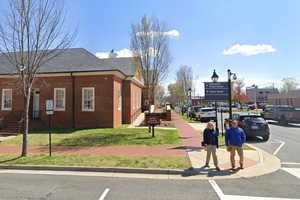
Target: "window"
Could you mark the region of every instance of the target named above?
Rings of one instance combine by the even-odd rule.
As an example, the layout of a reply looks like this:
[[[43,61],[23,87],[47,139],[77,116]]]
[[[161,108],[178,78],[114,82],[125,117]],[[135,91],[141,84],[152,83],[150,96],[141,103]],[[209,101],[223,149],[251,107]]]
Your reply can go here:
[[[54,88],[54,110],[57,111],[65,111],[65,88]]]
[[[2,110],[11,111],[12,109],[12,89],[2,89]]]
[[[94,87],[85,87],[87,88],[82,88],[82,111],[86,111],[91,112],[95,110],[95,96]]]

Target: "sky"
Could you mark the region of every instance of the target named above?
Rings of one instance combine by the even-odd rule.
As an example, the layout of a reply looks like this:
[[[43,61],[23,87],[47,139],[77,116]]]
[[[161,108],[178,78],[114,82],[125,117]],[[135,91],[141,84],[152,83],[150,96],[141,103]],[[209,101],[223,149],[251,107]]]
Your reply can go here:
[[[300,11],[300,0],[277,1],[273,0],[250,0],[246,1],[236,0],[128,0],[65,0],[66,6],[68,27],[77,27],[78,34],[73,46],[85,48],[98,56],[102,57],[113,48],[121,56],[129,55],[130,28],[132,23],[138,23],[143,15],[154,16],[167,23],[170,35],[170,47],[172,59],[168,76],[163,84],[167,85],[175,80],[175,73],[181,65],[189,65],[193,70],[196,90],[196,94],[203,94],[203,81],[209,81],[214,68],[220,76],[220,81],[225,80],[227,75],[226,71],[230,68],[239,78],[244,79],[247,86],[256,84],[262,87],[274,85],[279,87],[283,77],[292,77],[300,80]],[[6,8],[6,0],[0,0],[0,11]]]

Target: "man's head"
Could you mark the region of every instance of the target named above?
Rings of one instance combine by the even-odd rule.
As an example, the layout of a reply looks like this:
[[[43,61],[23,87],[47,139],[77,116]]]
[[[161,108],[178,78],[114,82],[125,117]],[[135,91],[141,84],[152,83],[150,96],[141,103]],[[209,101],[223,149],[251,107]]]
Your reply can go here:
[[[208,122],[207,124],[207,128],[210,129],[214,129],[214,125],[213,122]]]
[[[231,125],[233,128],[237,128],[238,126],[238,121],[237,120],[233,120],[231,124]]]

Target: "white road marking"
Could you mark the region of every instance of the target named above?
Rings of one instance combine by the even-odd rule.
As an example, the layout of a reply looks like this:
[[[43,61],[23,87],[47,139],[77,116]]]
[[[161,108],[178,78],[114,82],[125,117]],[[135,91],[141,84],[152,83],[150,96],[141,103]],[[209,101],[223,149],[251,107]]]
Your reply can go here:
[[[280,168],[283,170],[298,178],[299,180],[300,178],[300,168]]]
[[[225,196],[221,189],[220,188],[214,180],[209,180],[209,182],[218,196],[220,200],[224,199],[224,195]]]
[[[222,200],[300,200],[300,199],[285,198],[267,197],[258,197],[250,196],[232,195],[225,195],[217,184],[214,180],[209,180],[209,182],[216,193],[219,199]]]
[[[300,165],[300,163],[294,162],[281,162],[281,164],[286,165]]]
[[[106,188],[99,198],[98,200],[104,200],[110,190],[109,188]]]
[[[278,140],[279,143],[281,143],[277,149],[273,152],[273,155],[276,155],[285,144],[285,142],[283,141]]]

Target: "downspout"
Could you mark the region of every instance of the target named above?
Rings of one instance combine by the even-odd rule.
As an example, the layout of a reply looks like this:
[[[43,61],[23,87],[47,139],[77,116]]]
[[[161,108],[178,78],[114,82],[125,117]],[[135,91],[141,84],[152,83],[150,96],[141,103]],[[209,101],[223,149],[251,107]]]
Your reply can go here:
[[[72,86],[72,128],[75,128],[75,79],[73,75],[73,72],[71,72]]]

